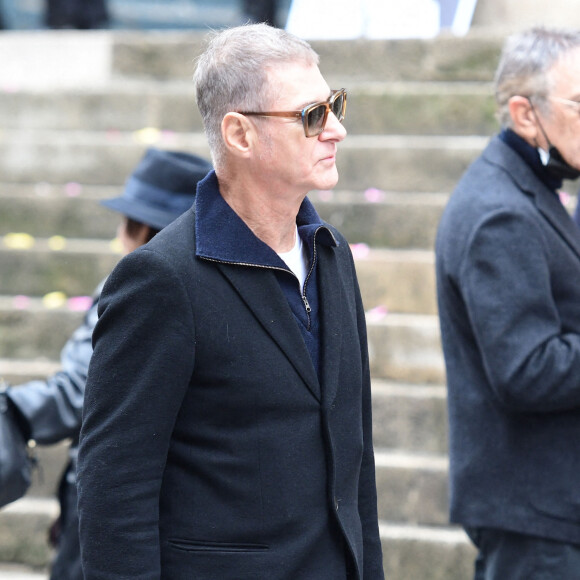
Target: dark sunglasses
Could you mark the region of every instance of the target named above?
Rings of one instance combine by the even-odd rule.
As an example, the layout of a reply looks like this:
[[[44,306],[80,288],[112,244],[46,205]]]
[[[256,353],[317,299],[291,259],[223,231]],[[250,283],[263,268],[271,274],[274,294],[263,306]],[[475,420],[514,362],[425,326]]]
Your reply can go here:
[[[306,137],[314,137],[320,135],[324,130],[327,120],[329,112],[332,112],[341,123],[345,117],[347,97],[346,89],[343,88],[339,90],[332,91],[330,98],[324,102],[313,103],[298,111],[264,112],[240,112],[240,114],[247,116],[280,117],[292,117],[301,118]]]

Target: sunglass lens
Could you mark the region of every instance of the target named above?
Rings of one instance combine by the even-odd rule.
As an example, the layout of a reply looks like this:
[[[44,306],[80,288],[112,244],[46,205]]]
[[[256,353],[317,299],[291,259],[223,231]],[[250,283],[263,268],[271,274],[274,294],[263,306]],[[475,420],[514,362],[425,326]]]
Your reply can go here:
[[[342,121],[344,116],[343,112],[345,97],[345,93],[341,91],[337,96],[333,102],[331,106],[332,106],[332,111],[339,121]]]
[[[314,135],[322,133],[323,128],[326,110],[326,106],[322,104],[312,108],[308,113],[307,117],[307,121],[309,134]]]

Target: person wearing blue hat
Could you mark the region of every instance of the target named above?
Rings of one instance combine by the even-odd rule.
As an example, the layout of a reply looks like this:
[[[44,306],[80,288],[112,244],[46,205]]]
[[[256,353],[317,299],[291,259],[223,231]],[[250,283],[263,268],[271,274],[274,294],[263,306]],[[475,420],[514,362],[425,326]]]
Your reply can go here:
[[[449,442],[449,518],[453,524],[462,526],[477,550],[473,577],[479,580],[572,580],[580,577],[580,464],[575,443],[580,436],[580,234],[559,195],[563,182],[580,178],[580,30],[533,27],[507,37],[495,73],[494,91],[501,128],[461,176],[440,218],[435,244],[435,267],[441,338],[446,370]]]
[[[85,388],[89,363],[92,353],[91,337],[98,318],[97,306],[104,281],[95,291],[91,308],[87,312],[81,325],[68,340],[61,353],[61,370],[44,380],[36,380],[22,385],[9,387],[6,394],[17,413],[25,438],[47,445],[71,438],[69,461],[61,478],[58,493],[61,510],[59,518],[51,528],[50,538],[57,551],[51,567],[51,580],[83,580],[80,557],[76,485],[77,452]],[[211,163],[193,154],[149,148],[126,183],[122,196],[100,202],[105,206],[121,214],[123,219],[117,231],[126,254],[149,241],[162,229],[192,207],[195,196],[197,183],[212,169]]]

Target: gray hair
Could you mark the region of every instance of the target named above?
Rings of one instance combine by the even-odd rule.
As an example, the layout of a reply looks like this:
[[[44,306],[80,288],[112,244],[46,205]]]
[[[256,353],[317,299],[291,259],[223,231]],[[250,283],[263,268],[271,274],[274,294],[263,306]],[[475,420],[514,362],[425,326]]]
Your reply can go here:
[[[214,166],[219,167],[224,151],[224,145],[221,133],[221,125],[223,118],[228,112],[244,110],[259,110],[267,105],[273,94],[273,88],[266,86],[268,70],[276,65],[299,62],[308,65],[318,65],[319,57],[307,42],[283,30],[262,23],[244,25],[213,33],[205,50],[198,59],[193,79],[197,104],[202,117],[213,160]]]
[[[551,70],[557,61],[573,49],[580,47],[580,31],[559,29],[548,29],[539,27],[511,36],[506,40],[495,76],[495,94],[498,111],[498,117],[502,127],[512,127],[513,123],[509,111],[509,98],[518,95],[533,98],[533,103],[543,114],[549,114],[548,98],[553,86],[553,79],[551,75]]]

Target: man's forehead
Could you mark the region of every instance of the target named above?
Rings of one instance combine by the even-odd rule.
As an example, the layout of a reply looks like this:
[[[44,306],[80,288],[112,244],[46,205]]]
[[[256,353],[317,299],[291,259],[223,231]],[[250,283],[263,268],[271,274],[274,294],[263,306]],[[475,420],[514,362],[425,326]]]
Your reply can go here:
[[[568,51],[555,63],[550,72],[551,79],[554,90],[565,90],[569,93],[571,91],[578,93],[580,96],[580,47]]]
[[[267,91],[269,99],[273,102],[281,102],[292,103],[296,106],[301,104],[305,106],[314,102],[327,99],[330,95],[331,91],[317,65],[307,65],[300,63],[296,63],[270,70],[267,79]]]

